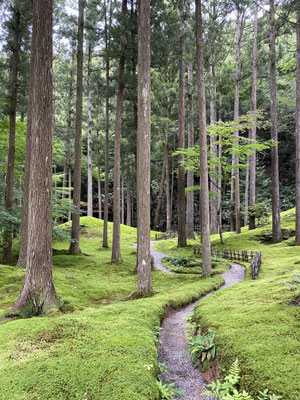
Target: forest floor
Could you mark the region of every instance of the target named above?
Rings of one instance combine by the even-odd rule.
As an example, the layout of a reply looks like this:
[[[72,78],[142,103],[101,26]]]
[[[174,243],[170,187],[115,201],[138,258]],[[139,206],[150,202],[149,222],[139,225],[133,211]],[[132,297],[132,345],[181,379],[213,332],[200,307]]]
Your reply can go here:
[[[121,233],[123,264],[110,265],[111,249],[102,249],[101,244],[102,221],[93,218],[81,217],[82,231],[81,248],[85,255],[70,256],[60,251],[68,248],[68,242],[54,242],[53,275],[56,289],[64,304],[64,313],[58,312],[52,315],[8,322],[0,325],[0,399],[57,400],[63,399],[114,400],[153,400],[161,398],[157,382],[157,338],[166,308],[176,308],[189,304],[212,290],[219,288],[225,281],[219,274],[204,279],[194,274],[167,274],[155,269],[152,275],[154,296],[143,299],[131,300],[129,296],[136,291],[136,276],[135,271],[136,251],[130,247],[136,242],[136,229],[122,226]],[[255,237],[271,227],[263,227],[251,232],[244,230],[240,236],[230,233],[225,234],[225,247],[262,251],[263,259],[262,269],[258,280],[251,281],[248,266],[245,280],[239,284],[210,296],[196,307],[195,316],[204,328],[212,327],[217,330],[217,348],[219,364],[227,371],[230,364],[238,357],[241,367],[242,385],[253,393],[267,387],[273,392],[283,396],[283,400],[295,400],[299,393],[299,319],[299,308],[288,305],[296,292],[277,281],[291,279],[290,269],[299,271],[300,256],[299,249],[293,247],[293,238],[276,245],[262,243]],[[0,319],[8,311],[17,298],[23,284],[24,272],[11,266],[0,265]],[[168,240],[157,244],[156,249],[170,255],[183,254],[192,257],[192,247],[197,241],[190,241],[188,249],[180,250],[176,249],[176,240]],[[283,214],[283,225],[294,227],[294,217],[292,211]],[[228,268],[228,263],[217,263],[215,268],[223,272]],[[220,247],[217,237],[211,237],[215,246]],[[109,224],[109,238],[112,233],[112,224]]]

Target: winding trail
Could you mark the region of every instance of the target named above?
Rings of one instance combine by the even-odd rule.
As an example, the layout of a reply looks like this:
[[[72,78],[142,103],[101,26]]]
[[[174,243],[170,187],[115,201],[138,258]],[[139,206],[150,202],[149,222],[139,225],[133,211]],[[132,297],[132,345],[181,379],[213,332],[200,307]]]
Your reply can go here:
[[[193,366],[190,355],[183,358],[181,358],[188,343],[185,337],[185,326],[186,321],[184,319],[194,308],[198,303],[216,291],[213,291],[194,302],[172,313],[163,320],[162,329],[160,336],[160,343],[158,349],[158,359],[160,363],[164,363],[170,374],[161,374],[163,381],[170,381],[175,383],[177,388],[181,389],[184,393],[183,400],[206,400],[210,397],[199,395],[207,389],[204,379],[199,370]],[[232,268],[221,275],[226,282],[217,290],[222,290],[239,282],[244,279],[245,273],[245,268],[238,264],[232,263]],[[168,256],[153,249],[155,242],[151,242],[151,253],[154,258],[155,267],[167,273],[173,273],[163,266],[161,262],[163,258]]]

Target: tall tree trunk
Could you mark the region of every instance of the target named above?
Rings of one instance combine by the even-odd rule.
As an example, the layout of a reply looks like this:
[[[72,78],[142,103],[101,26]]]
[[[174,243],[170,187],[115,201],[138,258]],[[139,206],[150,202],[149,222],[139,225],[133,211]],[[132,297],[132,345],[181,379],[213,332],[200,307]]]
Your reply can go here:
[[[18,81],[19,51],[20,16],[19,0],[14,0],[13,23],[13,38],[10,80],[10,98],[9,121],[9,139],[8,162],[6,181],[6,186],[5,205],[7,212],[10,212],[13,206],[14,169],[15,151],[15,139],[16,117],[16,112]],[[5,228],[3,234],[3,246],[2,263],[11,263],[12,259],[12,233],[9,228]]]
[[[83,87],[82,83],[83,77],[83,40],[84,18],[84,0],[78,0],[78,7],[79,11],[78,22],[78,36],[77,59],[77,83],[76,106],[76,119],[75,134],[74,157],[75,158],[74,165],[74,179],[73,200],[73,204],[76,211],[72,213],[72,217],[71,240],[69,249],[69,253],[74,254],[80,253],[79,239],[80,231],[80,207],[81,185],[81,142],[82,120],[82,101]]]
[[[165,145],[165,175],[166,173],[165,180],[166,200],[166,228],[167,232],[171,232],[171,203],[170,194],[169,173],[169,163],[168,138],[168,132],[166,132]]]
[[[121,180],[122,195],[121,206],[121,224],[125,225],[125,221],[124,210],[125,206],[124,191],[124,176],[122,173]]]
[[[277,109],[276,75],[276,66],[275,33],[275,9],[274,0],[270,0],[270,98],[271,104],[270,108],[271,120],[271,140],[278,142],[278,128],[277,124],[278,120]],[[277,243],[282,240],[280,222],[280,211],[279,188],[279,170],[278,149],[277,145],[271,148],[272,164],[272,233],[273,243]]]
[[[244,219],[244,226],[247,226],[248,224],[248,218],[249,200],[249,171],[250,157],[251,156],[247,155],[246,164],[247,164],[246,166],[245,185],[245,194]]]
[[[164,157],[161,176],[160,188],[157,201],[157,205],[155,213],[154,224],[154,230],[157,231],[159,230],[159,218],[162,204],[164,188],[165,178],[166,173],[165,172],[165,155]]]
[[[252,111],[256,114],[257,104],[257,74],[258,70],[257,63],[257,44],[258,22],[258,6],[257,3],[255,7],[254,18],[254,31],[253,54],[252,77]],[[249,191],[249,207],[254,206],[256,201],[256,153],[254,149],[250,157],[250,173],[249,180],[250,178]],[[249,218],[249,230],[255,229],[255,216],[250,213]],[[256,140],[256,124],[252,126],[250,133],[250,140]]]
[[[52,146],[52,15],[53,3],[48,0],[33,0],[33,18],[30,79],[29,106],[29,112],[31,116],[31,131],[30,150],[31,156],[29,177],[28,234],[27,265],[24,285],[20,295],[11,312],[31,315],[38,315],[58,306],[60,302],[55,291],[52,279]]]
[[[210,234],[209,196],[208,179],[207,150],[206,125],[206,109],[205,88],[204,73],[202,25],[201,0],[196,0],[196,54],[198,73],[198,102],[199,124],[199,134],[200,156],[200,178],[201,182],[200,203],[202,250],[203,254],[202,259],[202,275],[205,276],[211,274],[211,257]]]
[[[92,162],[92,140],[91,123],[92,119],[91,110],[91,90],[90,86],[91,72],[91,68],[92,50],[91,43],[89,43],[88,52],[88,61],[87,82],[87,86],[88,116],[88,120],[87,143],[87,147],[88,169],[88,186],[87,199],[88,205],[87,216],[93,216],[93,178],[92,171],[93,167]]]
[[[241,46],[242,30],[241,26],[242,24],[241,11],[238,5],[237,13],[236,28],[236,57],[235,64],[236,62],[235,75],[235,90],[234,113],[234,120],[237,120],[239,117],[239,92],[240,70],[240,50]],[[239,163],[239,157],[236,151],[235,153],[234,151],[232,160],[233,166],[233,181],[232,188],[233,190],[232,197],[234,200],[235,218],[234,216],[235,224],[235,231],[239,234],[241,230],[240,199],[240,182],[239,169],[237,166]],[[239,144],[239,133],[237,130],[234,134],[234,144],[237,148]]]
[[[105,104],[105,185],[104,189],[105,193],[104,204],[104,213],[103,234],[103,238],[102,247],[107,249],[108,245],[108,207],[109,185],[108,181],[109,173],[109,110],[109,105],[110,83],[110,60],[108,52],[109,43],[110,43],[109,31],[107,21],[107,16],[106,1],[105,3],[105,38],[106,60],[106,73]],[[111,26],[112,12],[112,1],[110,2],[109,21],[109,27]]]
[[[128,177],[126,186],[127,198],[127,207],[126,220],[126,224],[127,226],[131,226],[132,222],[131,221],[131,187],[130,180]]]
[[[113,236],[112,251],[111,262],[121,262],[122,260],[120,246],[120,156],[120,148],[122,124],[122,112],[124,93],[124,79],[125,57],[125,43],[126,39],[125,26],[122,26],[123,31],[121,36],[120,49],[119,71],[118,84],[118,88],[116,108],[115,136],[114,141],[114,188],[113,211]],[[122,0],[122,18],[124,25],[127,12],[127,0]]]
[[[102,219],[102,202],[101,185],[101,173],[100,162],[98,161],[97,169],[98,171],[98,215],[99,219]]]
[[[180,31],[179,44],[180,58],[179,77],[178,122],[179,126],[178,137],[178,147],[182,149],[185,147],[185,78],[184,45],[184,10],[185,0],[180,0],[179,4],[180,20]],[[183,153],[178,156],[178,247],[186,247],[186,218],[185,195],[185,178],[184,167],[180,164],[184,159]]]
[[[215,124],[217,119],[216,104],[216,85],[215,62],[215,38],[214,27],[211,33],[210,47],[211,45],[210,66],[210,125]],[[218,214],[217,177],[216,179],[217,172],[217,168],[213,167],[212,171],[213,175],[210,179],[210,190],[212,196],[210,200],[210,224],[211,234],[215,234],[218,233]],[[210,136],[210,150],[212,157],[217,157],[217,147],[215,143],[217,140],[217,136]],[[213,25],[216,20],[216,7],[214,1],[212,5]]]
[[[137,215],[138,219],[137,226],[137,287],[139,293],[148,293],[152,291],[151,274],[150,234],[150,155],[151,133],[151,109],[150,92],[151,88],[150,73],[150,0],[140,0],[138,12],[138,121],[137,144]]]
[[[72,184],[72,170],[70,166],[68,169],[68,178],[69,194],[69,200],[71,204],[72,196],[72,188],[71,190]],[[69,211],[68,216],[68,221],[71,221],[71,214]]]
[[[296,56],[297,60],[296,79],[296,234],[295,245],[300,247],[300,10],[297,13],[297,25],[296,29],[297,43],[297,51]]]
[[[218,167],[218,225],[220,237],[222,243],[222,188],[222,164],[220,163]],[[220,85],[219,106],[219,120],[222,121],[223,119],[223,103],[222,86],[223,82],[222,81],[222,65],[220,65]],[[218,154],[219,160],[222,160],[222,154],[223,150],[222,141],[222,137],[220,134],[219,139]]]
[[[193,93],[193,69],[192,62],[189,62],[188,65],[188,124],[188,147],[190,148],[194,146],[194,122],[193,118],[194,114]],[[194,238],[194,193],[195,192],[191,191],[187,193],[186,222],[186,237],[190,239]],[[194,175],[193,171],[187,171],[187,187],[194,187]]]
[[[170,204],[170,224],[172,225],[173,212],[173,208],[174,190],[174,184],[175,166],[174,157],[172,157],[171,176],[172,174],[171,181],[171,187]],[[173,137],[173,153],[175,150],[175,134]]]

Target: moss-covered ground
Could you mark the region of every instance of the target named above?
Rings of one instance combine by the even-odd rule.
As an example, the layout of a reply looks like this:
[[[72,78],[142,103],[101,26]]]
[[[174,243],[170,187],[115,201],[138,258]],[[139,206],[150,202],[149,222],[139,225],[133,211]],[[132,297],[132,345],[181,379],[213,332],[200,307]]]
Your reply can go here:
[[[268,387],[270,391],[282,396],[283,400],[295,400],[300,399],[300,308],[289,304],[297,292],[292,288],[279,282],[289,280],[293,277],[290,270],[300,273],[300,248],[294,246],[295,238],[293,237],[278,244],[262,244],[258,236],[271,229],[270,225],[250,231],[243,227],[241,234],[229,233],[224,234],[225,244],[221,246],[218,236],[212,236],[212,243],[215,248],[229,248],[241,250],[253,250],[262,252],[262,265],[259,277],[256,281],[250,279],[250,265],[246,263],[247,272],[245,280],[237,285],[216,293],[206,299],[197,306],[195,313],[195,319],[201,324],[202,328],[212,327],[217,330],[217,354],[222,368],[226,371],[234,360],[238,357],[241,368],[242,386],[250,392],[255,394],[258,390]],[[189,258],[192,254],[191,245],[196,245],[197,241],[189,241],[190,248],[182,249],[176,249],[176,240],[162,242],[156,245],[156,250],[161,251],[167,254],[178,255],[184,254]],[[291,210],[281,214],[283,228],[295,229],[295,210]]]
[[[10,321],[0,324],[0,399],[5,400],[85,400],[142,400],[159,399],[160,395],[156,384],[157,364],[157,354],[155,333],[158,329],[166,307],[177,307],[188,303],[222,284],[224,279],[218,275],[202,279],[197,275],[185,275],[165,274],[157,270],[153,271],[153,282],[154,296],[136,300],[129,299],[136,289],[136,275],[134,271],[136,260],[136,251],[130,247],[136,242],[136,229],[122,226],[121,233],[123,264],[110,265],[111,248],[105,249],[101,248],[102,221],[84,216],[81,220],[82,228],[81,249],[84,254],[77,256],[71,256],[63,253],[69,247],[67,242],[54,242],[53,273],[55,286],[58,294],[65,303],[64,313],[60,312],[47,316]],[[24,271],[11,266],[0,265],[0,319],[12,307],[20,292],[24,278]],[[112,225],[109,223],[109,237],[112,237]]]

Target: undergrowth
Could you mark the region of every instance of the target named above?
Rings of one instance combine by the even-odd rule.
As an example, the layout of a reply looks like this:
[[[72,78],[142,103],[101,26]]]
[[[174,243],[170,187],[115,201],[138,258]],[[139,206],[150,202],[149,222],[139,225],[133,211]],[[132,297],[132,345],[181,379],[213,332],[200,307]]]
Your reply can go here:
[[[58,294],[64,302],[64,313],[58,312],[54,315],[15,320],[0,325],[0,399],[7,400],[84,400],[140,400],[159,399],[161,395],[156,381],[158,369],[156,344],[161,320],[167,307],[178,307],[195,300],[223,283],[223,279],[219,276],[201,279],[188,275],[165,274],[157,270],[152,273],[154,297],[130,300],[137,287],[137,277],[134,271],[136,263],[136,251],[130,247],[136,242],[136,229],[125,226],[121,226],[121,251],[124,263],[116,265],[110,264],[111,248],[103,249],[101,235],[103,222],[93,218],[83,217],[80,224],[84,226],[80,245],[84,254],[75,256],[65,254],[69,243],[56,241],[54,245],[53,272],[55,287]],[[20,293],[24,278],[24,271],[11,266],[0,265],[0,317],[4,315],[12,306]],[[112,224],[109,224],[109,239],[112,234]],[[143,368],[148,364],[154,365],[151,369]]]
[[[278,281],[291,282],[299,274],[300,252],[299,247],[295,247],[295,238],[291,237],[279,244],[273,244],[261,243],[258,237],[265,232],[269,232],[272,226],[268,225],[251,231],[244,227],[240,235],[230,232],[224,234],[225,244],[221,246],[218,235],[212,236],[212,245],[216,248],[226,248],[238,250],[253,250],[262,252],[262,265],[259,277],[256,281],[251,280],[249,263],[245,263],[246,269],[246,276],[245,280],[234,286],[218,292],[202,301],[195,309],[195,321],[204,330],[210,327],[217,330],[216,340],[218,360],[226,371],[237,357],[240,361],[241,373],[240,386],[254,397],[259,395],[258,391],[264,391],[267,386],[271,392],[281,396],[285,400],[295,400],[300,397],[299,378],[300,374],[299,351],[300,332],[299,325],[299,315],[300,309],[294,305],[294,300],[299,293],[296,288],[281,283]],[[155,245],[158,251],[175,256],[179,253],[176,247],[176,240],[169,240]],[[281,213],[281,220],[282,228],[293,230],[295,225],[295,209]],[[187,257],[192,257],[192,245],[199,246],[199,241],[189,241],[189,247],[179,250]]]

